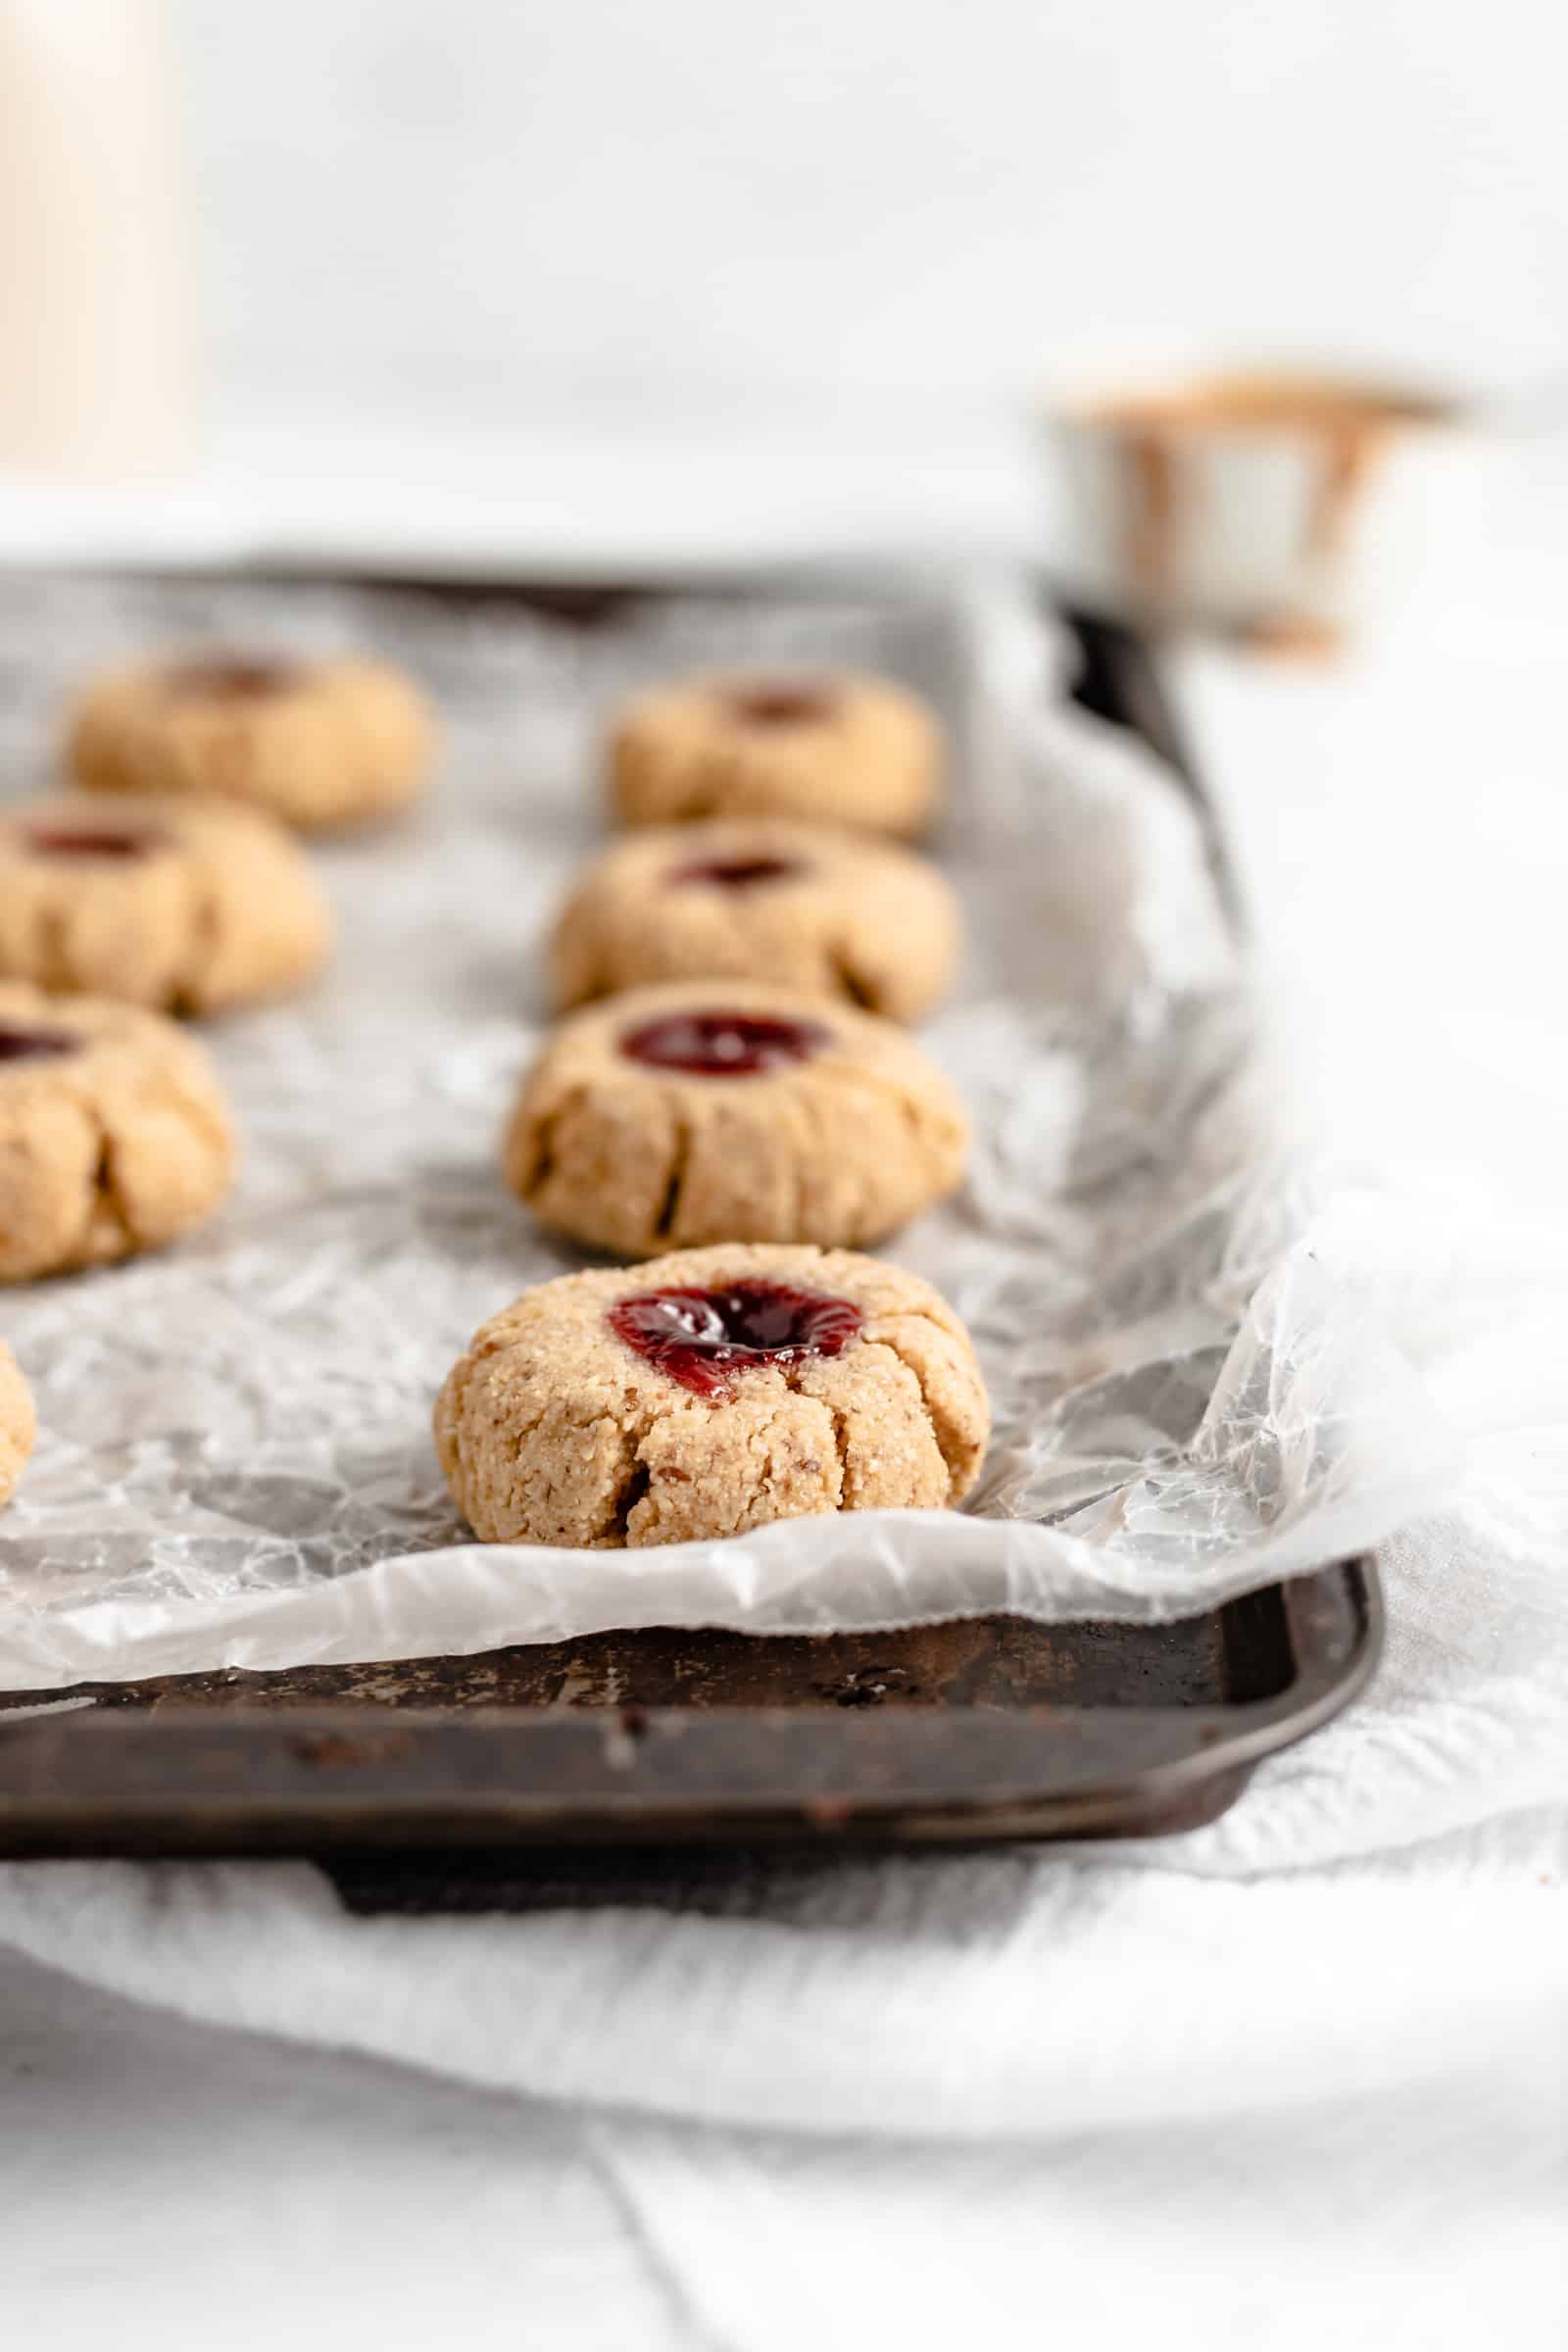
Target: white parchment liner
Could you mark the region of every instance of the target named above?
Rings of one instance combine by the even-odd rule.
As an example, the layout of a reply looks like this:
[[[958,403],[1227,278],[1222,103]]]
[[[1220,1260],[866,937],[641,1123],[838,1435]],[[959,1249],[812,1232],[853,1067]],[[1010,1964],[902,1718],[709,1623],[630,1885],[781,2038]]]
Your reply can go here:
[[[233,1204],[211,1230],[161,1257],[4,1295],[0,1323],[36,1388],[43,1435],[0,1536],[0,1689],[47,1689],[80,1679],[461,1652],[638,1623],[712,1624],[768,1632],[866,1629],[1005,1608],[1038,1617],[1169,1618],[1375,1543],[1445,1483],[1446,1432],[1364,1301],[1353,1215],[1292,1173],[1284,1089],[1260,1050],[1194,814],[1178,783],[1133,741],[1069,710],[1023,592],[995,587],[949,605],[679,606],[624,619],[605,639],[479,605],[459,612],[415,592],[0,579],[0,755],[14,792],[44,778],[61,695],[91,662],[171,639],[301,647],[368,641],[421,672],[448,711],[449,756],[427,813],[396,832],[319,853],[343,930],[336,972],[309,998],[207,1032],[245,1129],[245,1168]],[[472,1327],[527,1285],[581,1261],[538,1234],[497,1175],[498,1127],[543,1018],[536,948],[556,897],[600,831],[593,746],[605,704],[634,680],[677,666],[738,659],[843,662],[901,673],[942,705],[958,745],[955,813],[937,853],[966,898],[972,939],[962,991],[925,1034],[973,1105],[979,1142],[965,1194],[902,1236],[889,1253],[938,1283],[974,1329],[996,1410],[996,1443],[967,1512],[855,1514],[782,1524],[723,1544],[598,1553],[471,1544],[451,1506],[428,1439],[432,1396]]]

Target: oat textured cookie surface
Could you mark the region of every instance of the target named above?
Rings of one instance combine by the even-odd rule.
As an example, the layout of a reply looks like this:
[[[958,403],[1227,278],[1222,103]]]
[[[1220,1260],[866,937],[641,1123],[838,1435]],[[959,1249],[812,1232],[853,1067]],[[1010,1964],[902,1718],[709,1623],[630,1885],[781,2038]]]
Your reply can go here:
[[[549,958],[556,1004],[564,1009],[644,984],[713,976],[754,979],[912,1022],[929,1010],[950,985],[959,953],[960,920],[955,896],[940,873],[919,856],[888,842],[780,819],[730,819],[674,827],[649,827],[624,836],[592,862],[570,893],[554,929]]]
[[[942,741],[935,715],[916,696],[891,681],[848,672],[806,677],[716,676],[653,688],[626,704],[613,727],[610,745],[610,791],[614,814],[628,825],[677,823],[727,815],[777,815],[914,839],[926,832],[936,813],[941,790]]]
[[[623,1269],[596,1269],[539,1285],[484,1325],[447,1378],[434,1414],[437,1450],[456,1502],[480,1540],[595,1547],[651,1545],[727,1536],[779,1519],[844,1510],[945,1506],[962,1499],[976,1477],[990,1426],[987,1399],[971,1343],[957,1315],[919,1278],[850,1251],[729,1244]]]
[[[36,1416],[30,1390],[11,1350],[0,1344],[0,1509],[10,1502],[32,1449],[36,1432]]]
[[[251,811],[172,800],[127,799],[111,805],[97,797],[75,794],[6,807],[0,813],[0,977],[30,980],[50,990],[111,997],[161,1009],[203,1014],[292,989],[315,973],[329,951],[332,920],[322,892],[300,847],[274,822]]]
[[[906,1034],[890,1021],[752,982],[727,981],[636,990],[569,1017],[553,1032],[525,1082],[504,1144],[507,1181],[542,1222],[586,1244],[627,1256],[722,1240],[804,1242],[855,1248],[882,1239],[957,1186],[964,1164],[968,1126],[951,1084]]]
[[[105,673],[88,686],[67,720],[66,759],[74,782],[94,791],[186,795],[248,804],[303,830],[333,830],[395,814],[416,799],[425,784],[436,735],[430,705],[410,679],[390,665],[364,660],[292,661],[225,653],[131,665]]]
[[[194,1041],[160,1014],[102,1000],[49,997],[25,984],[0,982],[0,1281],[19,1281],[115,1260],[168,1243],[203,1221],[229,1189],[235,1150],[226,1105],[205,1054]]]

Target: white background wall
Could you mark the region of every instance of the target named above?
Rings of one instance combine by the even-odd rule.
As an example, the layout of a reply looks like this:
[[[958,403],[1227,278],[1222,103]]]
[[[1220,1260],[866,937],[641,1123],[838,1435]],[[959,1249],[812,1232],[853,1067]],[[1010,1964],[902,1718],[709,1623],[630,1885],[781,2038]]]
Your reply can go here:
[[[413,414],[530,410],[615,424],[631,410],[756,417],[864,402],[979,413],[1015,395],[1053,343],[1087,331],[1182,325],[1245,343],[1363,347],[1506,378],[1555,370],[1568,341],[1568,141],[1561,130],[1568,21],[1557,0],[171,0],[183,74],[211,346],[222,414],[397,404]]]

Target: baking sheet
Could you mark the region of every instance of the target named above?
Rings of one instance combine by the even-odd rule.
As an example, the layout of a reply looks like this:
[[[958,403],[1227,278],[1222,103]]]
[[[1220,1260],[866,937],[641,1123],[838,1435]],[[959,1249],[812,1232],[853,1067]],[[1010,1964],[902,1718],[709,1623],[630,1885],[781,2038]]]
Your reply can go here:
[[[941,604],[662,605],[591,638],[523,612],[401,590],[0,579],[0,750],[13,790],[44,780],[62,694],[92,662],[172,640],[301,650],[368,642],[421,674],[447,713],[448,757],[430,807],[409,826],[319,853],[343,934],[335,971],[311,997],[207,1030],[246,1137],[241,1186],[216,1225],[167,1255],[5,1295],[0,1319],[39,1396],[41,1445],[0,1535],[0,1687],[478,1650],[641,1623],[724,1625],[760,1633],[872,1629],[970,1613],[1166,1619],[1373,1544],[1445,1483],[1447,1436],[1354,1280],[1353,1224],[1292,1155],[1288,1088],[1271,1068],[1185,796],[1144,748],[1064,704],[1060,662],[1021,586],[993,581]],[[937,854],[964,896],[972,939],[961,991],[923,1035],[972,1104],[977,1152],[964,1194],[904,1234],[888,1253],[940,1285],[974,1329],[994,1402],[997,1437],[966,1512],[858,1514],[779,1525],[722,1544],[594,1554],[467,1544],[434,1461],[427,1421],[436,1387],[474,1326],[525,1286],[582,1261],[536,1231],[498,1178],[497,1132],[543,1020],[536,946],[563,886],[600,834],[594,750],[606,706],[640,678],[722,661],[842,662],[900,674],[939,703],[956,744],[955,810]]]

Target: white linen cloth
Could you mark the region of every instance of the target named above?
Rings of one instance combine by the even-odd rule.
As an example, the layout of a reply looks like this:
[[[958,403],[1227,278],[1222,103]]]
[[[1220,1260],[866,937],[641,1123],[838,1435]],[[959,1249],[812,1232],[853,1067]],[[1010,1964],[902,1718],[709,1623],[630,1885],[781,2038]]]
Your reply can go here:
[[[1389,1655],[1370,1696],[1313,1740],[1265,1767],[1235,1811],[1195,1837],[1129,1847],[873,1862],[752,1879],[711,1909],[610,1909],[481,1920],[351,1920],[304,1866],[9,1865],[0,1875],[8,1999],[56,2067],[53,2103],[24,2077],[16,2106],[41,2136],[6,2135],[0,2192],[20,2246],[70,2197],[53,2266],[13,2257],[9,2306],[57,2339],[121,2312],[174,2263],[188,2295],[222,2294],[222,2342],[410,2343],[440,2324],[478,2342],[773,2347],[1041,2342],[1090,2330],[1109,2344],[1558,2347],[1568,2319],[1568,1244],[1531,1209],[1562,1187],[1561,904],[1567,855],[1554,662],[1456,631],[1333,682],[1265,680],[1210,656],[1187,665],[1187,706],[1231,818],[1288,1030],[1317,1043],[1324,1113],[1385,1179],[1400,1149],[1421,1164],[1398,1208],[1355,1211],[1393,1326],[1463,1440],[1450,1500],[1385,1548]],[[125,2080],[123,2100],[60,2079],[65,2033]],[[195,2022],[175,2031],[24,1970],[24,1959]],[[145,2195],[113,2185],[146,2155]],[[86,2130],[79,2177],[61,2115]],[[200,2026],[279,2036],[263,2050]],[[397,2060],[395,2077],[327,2052]]]

